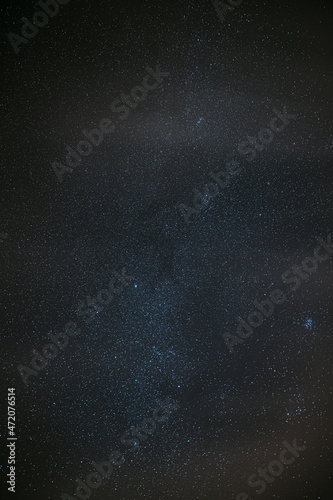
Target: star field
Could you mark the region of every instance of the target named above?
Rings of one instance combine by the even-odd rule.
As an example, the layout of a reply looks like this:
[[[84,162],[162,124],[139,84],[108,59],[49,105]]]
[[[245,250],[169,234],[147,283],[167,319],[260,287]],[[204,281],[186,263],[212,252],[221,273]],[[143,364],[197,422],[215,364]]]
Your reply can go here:
[[[106,2],[71,1],[59,7],[59,12],[15,53],[7,36],[10,31],[22,37],[23,16],[31,21],[39,3],[5,1],[0,8],[3,31],[1,49],[3,64],[1,203],[0,232],[3,392],[16,387],[16,490],[13,496],[2,481],[3,498],[55,500],[66,494],[78,499],[76,478],[85,481],[93,462],[104,462],[112,451],[119,450],[126,460],[88,497],[93,500],[235,500],[259,498],[255,488],[249,485],[248,477],[277,460],[285,441],[307,447],[259,495],[264,500],[332,500],[332,337],[333,255],[328,255],[294,292],[280,277],[315,252],[319,237],[327,242],[332,231],[332,8],[331,3],[243,1],[220,17],[211,1],[164,2],[157,0]],[[254,309],[253,302],[266,300],[275,288],[287,293],[286,303],[275,306],[274,313],[230,352],[222,335],[236,333],[239,317],[245,320]],[[51,163],[65,163],[66,147],[76,148],[84,129],[91,131],[106,117],[115,127],[71,172],[65,170],[60,183]],[[50,340],[47,334],[60,335],[68,322],[74,322],[81,331],[64,348],[25,384],[17,366],[32,367],[33,349],[39,353]],[[120,437],[152,416],[158,401],[168,398],[178,407],[144,440],[136,436],[137,450],[132,453]],[[239,163],[240,171],[185,222],[179,206],[196,207],[195,192],[203,193],[205,185],[232,160]],[[135,106],[127,105],[128,117],[122,121],[111,105],[126,106],[124,100],[158,64],[167,75]],[[296,117],[259,148],[251,143],[283,108]],[[131,278],[119,292],[103,307],[95,301],[101,290],[107,291],[114,271],[124,270]],[[90,324],[77,311],[82,301],[93,312]],[[253,161],[240,149],[242,141],[256,153]],[[1,467],[7,474],[7,456]],[[1,437],[7,442],[6,426]]]

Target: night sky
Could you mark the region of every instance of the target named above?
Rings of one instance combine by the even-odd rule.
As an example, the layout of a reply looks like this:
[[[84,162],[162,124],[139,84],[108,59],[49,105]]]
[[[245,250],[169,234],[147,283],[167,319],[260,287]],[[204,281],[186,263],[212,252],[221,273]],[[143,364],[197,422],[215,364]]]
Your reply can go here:
[[[36,1],[3,0],[0,6],[2,77],[0,246],[2,363],[2,442],[7,443],[7,388],[16,388],[16,493],[6,483],[8,447],[2,462],[1,498],[48,500],[87,499],[89,494],[75,493],[78,479],[83,480],[115,450],[125,459],[101,485],[90,490],[89,500],[333,500],[332,306],[333,288],[333,205],[332,201],[333,161],[332,91],[333,71],[332,2],[232,0],[233,10],[214,6],[213,1],[135,0],[107,1],[63,0],[45,26],[19,43],[8,40],[9,32],[22,37],[23,17],[30,21],[41,8]],[[305,450],[277,476],[270,474],[262,492],[246,481],[279,457],[284,442],[294,442]],[[235,332],[255,309],[253,301],[266,301],[277,288],[285,297],[270,316],[261,313],[262,325]],[[147,419],[151,419],[161,403],[167,416],[149,435],[142,427],[131,446],[121,437]],[[109,131],[95,135],[78,149],[102,122]],[[60,345],[44,351],[52,335]],[[40,358],[43,351],[54,354],[54,359]],[[318,247],[321,260],[313,258]]]

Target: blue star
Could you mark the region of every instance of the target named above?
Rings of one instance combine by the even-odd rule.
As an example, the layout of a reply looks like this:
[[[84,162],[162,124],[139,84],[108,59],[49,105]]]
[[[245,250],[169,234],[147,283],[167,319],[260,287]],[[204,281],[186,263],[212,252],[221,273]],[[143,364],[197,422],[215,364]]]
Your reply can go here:
[[[308,318],[305,323],[305,325],[304,323],[305,328],[310,329],[312,328],[312,319],[310,318]]]

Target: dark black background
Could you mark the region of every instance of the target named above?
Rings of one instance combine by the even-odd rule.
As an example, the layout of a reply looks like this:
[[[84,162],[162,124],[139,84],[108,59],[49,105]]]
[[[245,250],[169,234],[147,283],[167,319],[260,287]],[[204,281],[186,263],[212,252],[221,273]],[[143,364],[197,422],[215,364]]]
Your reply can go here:
[[[180,407],[104,485],[93,493],[90,499],[233,500],[241,490],[256,495],[245,483],[248,476],[274,459],[284,440],[306,442],[307,450],[261,495],[261,499],[326,500],[332,499],[332,259],[319,265],[317,272],[231,355],[221,335],[235,332],[238,315],[247,317],[253,300],[282,285],[281,274],[313,253],[318,235],[324,238],[332,231],[332,6],[330,2],[245,1],[221,22],[211,1],[71,1],[16,55],[6,35],[11,31],[20,35],[23,15],[31,20],[38,3],[3,0],[1,6],[2,112],[0,232],[9,234],[0,244],[2,357],[4,366],[3,401],[6,408],[7,387],[16,387],[17,435],[17,493],[9,493],[3,480],[3,494],[15,499],[60,499],[63,493],[74,495],[77,477],[84,479],[91,470],[91,461],[105,461],[111,449],[121,449],[120,435],[156,408],[156,399],[170,396]],[[82,139],[82,129],[94,129],[103,117],[114,118],[109,108],[112,101],[141,83],[147,68],[159,64],[169,75],[91,155],[59,184],[50,163],[64,160],[66,143],[73,147]],[[83,333],[25,387],[16,366],[30,364],[33,349],[41,350],[49,331],[60,331],[69,320],[76,320]],[[239,161],[244,171],[186,226],[178,205],[192,205],[193,187],[202,190],[212,171],[217,172],[233,157]],[[113,269],[123,269],[136,278],[88,327],[76,315],[77,303],[107,286]],[[275,107],[298,115],[250,164],[237,151],[238,143],[268,125]],[[8,434],[3,416],[3,442]],[[6,457],[2,469],[6,473]]]

